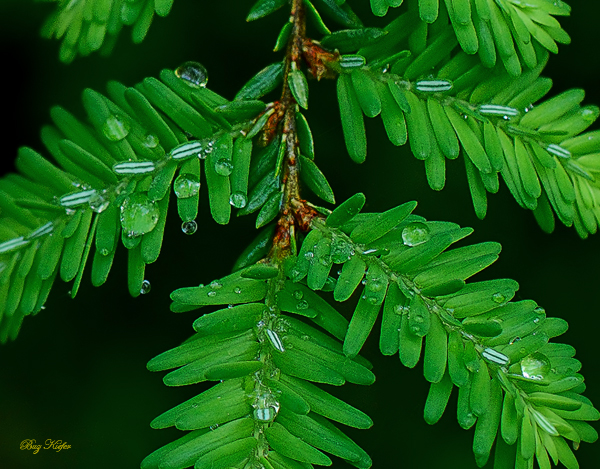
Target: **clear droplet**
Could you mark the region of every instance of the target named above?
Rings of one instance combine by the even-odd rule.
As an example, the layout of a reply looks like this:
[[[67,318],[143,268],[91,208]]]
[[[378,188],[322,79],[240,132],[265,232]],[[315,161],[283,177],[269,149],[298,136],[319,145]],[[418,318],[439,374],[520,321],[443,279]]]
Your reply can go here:
[[[242,290],[240,287],[235,287],[234,289],[234,293],[239,294],[241,294]]]
[[[212,290],[207,293],[207,296],[211,297],[211,298],[216,296],[217,292],[213,290]]]
[[[300,300],[296,305],[296,309],[299,310],[304,310],[308,309],[309,305],[309,303],[305,300]]]
[[[203,160],[207,158],[213,151],[215,142],[211,140],[207,140],[203,141],[202,149],[198,152],[198,158]]]
[[[492,295],[492,299],[495,303],[500,304],[504,303],[506,301],[506,297],[501,293],[497,292],[499,293],[495,293]]]
[[[228,176],[232,173],[233,169],[233,166],[230,160],[226,158],[223,158],[218,160],[215,164],[214,168],[216,173],[222,176]]]
[[[144,139],[143,144],[146,148],[153,149],[157,147],[159,143],[159,140],[157,136],[153,134],[150,133],[146,135]]]
[[[366,299],[367,302],[372,305],[376,305],[378,303],[378,299],[376,297],[372,296],[367,296]]]
[[[520,341],[522,339],[518,336],[514,337],[509,343],[511,345]]]
[[[423,223],[419,222],[415,222],[406,226],[402,231],[402,237],[404,245],[409,246],[416,246],[427,242],[430,238],[429,228]]]
[[[255,409],[253,413],[255,420],[262,422],[268,422],[272,421],[275,417],[275,412],[269,407],[267,408],[259,408]]]
[[[158,222],[160,212],[156,203],[150,200],[145,193],[134,193],[125,199],[120,209],[120,219],[123,229],[130,238],[140,236],[153,230]]]
[[[343,263],[349,260],[352,256],[352,245],[347,242],[339,237],[335,237],[332,241],[331,250],[331,260],[335,263]]]
[[[215,424],[213,425],[212,425],[208,428],[212,431],[216,430],[219,426],[219,424]]]
[[[104,198],[104,197],[101,193],[97,193],[89,200],[89,205],[92,210],[97,213],[101,213],[107,209],[110,204],[110,201]]]
[[[545,355],[539,352],[537,352],[526,357],[521,360],[521,368],[523,377],[534,380],[542,380],[550,370],[550,361]]]
[[[192,221],[186,221],[182,223],[181,228],[183,233],[187,235],[194,235],[197,230],[198,226],[196,221],[194,220],[190,220]]]
[[[189,86],[193,88],[197,88],[206,87],[208,80],[208,73],[205,67],[197,62],[189,61],[184,63],[175,70],[175,75],[182,80]]]
[[[382,290],[384,286],[385,283],[379,278],[371,278],[367,283],[366,288],[374,292],[378,292]]]
[[[240,209],[244,208],[247,204],[247,198],[245,194],[241,192],[238,191],[231,194],[229,202],[234,207]]]
[[[199,180],[197,176],[192,174],[187,173],[183,173],[178,176],[175,181],[173,186],[175,194],[179,198],[183,199],[192,197],[198,194],[201,185]]]
[[[223,286],[223,284],[217,280],[213,280],[209,285],[210,288],[214,290],[217,290],[222,288]]]
[[[303,292],[300,290],[295,290],[293,293],[293,297],[297,300],[302,300],[304,295],[303,296]]]
[[[544,308],[540,306],[539,306],[534,309],[534,312],[539,314],[541,315],[545,315],[546,312]]]
[[[129,133],[131,127],[129,122],[124,118],[120,116],[116,115],[112,115],[107,118],[102,127],[102,132],[107,139],[111,141],[119,141],[125,138]]]
[[[148,294],[151,290],[151,284],[149,280],[144,280],[142,283],[140,290],[140,294],[145,295],[143,294]]]

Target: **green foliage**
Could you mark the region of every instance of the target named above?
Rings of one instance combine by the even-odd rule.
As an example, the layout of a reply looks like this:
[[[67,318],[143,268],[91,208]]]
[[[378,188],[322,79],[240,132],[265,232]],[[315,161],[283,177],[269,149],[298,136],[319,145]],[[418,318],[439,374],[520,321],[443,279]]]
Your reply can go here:
[[[136,44],[143,41],[150,27],[155,13],[163,17],[168,15],[173,5],[173,0],[36,0],[48,2],[58,2],[56,10],[47,20],[42,29],[42,35],[47,38],[62,39],[59,57],[62,62],[69,63],[73,61],[77,55],[86,56],[95,51],[99,51],[103,54],[109,54],[115,46],[119,34],[123,26],[133,26],[132,39]]]
[[[78,120],[66,110],[56,107],[50,112],[55,126],[42,129],[42,139],[58,166],[30,148],[20,149],[16,164],[21,174],[10,175],[0,181],[2,237],[0,256],[2,294],[0,304],[0,340],[15,339],[24,317],[42,310],[57,274],[66,282],[75,280],[70,296],[76,296],[90,253],[92,256],[92,283],[98,287],[106,281],[120,240],[129,251],[129,291],[136,297],[143,291],[145,265],[155,262],[161,249],[171,188],[175,192],[183,233],[192,234],[196,232],[201,166],[206,176],[211,212],[216,222],[227,224],[232,207],[243,208],[248,198],[248,181],[252,141],[242,135],[256,125],[253,117],[266,107],[262,102],[233,103],[185,78],[193,65],[187,64],[175,71],[163,70],[160,81],[150,77],[132,89],[112,81],[108,87],[108,97],[89,89],[82,94],[88,117],[87,124]]]
[[[415,157],[424,161],[429,186],[436,191],[445,188],[446,159],[455,159],[463,155],[475,212],[480,219],[487,215],[487,193],[497,193],[501,176],[519,205],[533,211],[542,229],[550,233],[556,225],[553,210],[563,224],[575,227],[582,239],[597,231],[599,210],[596,200],[599,188],[595,177],[599,149],[595,131],[583,133],[597,118],[600,112],[597,106],[581,106],[584,96],[583,90],[573,90],[538,103],[550,90],[552,81],[539,76],[547,61],[547,53],[538,47],[536,60],[531,69],[512,77],[500,64],[490,66],[463,52],[451,55],[457,46],[451,25],[441,18],[436,21],[437,27],[423,34],[408,12],[391,22],[385,30],[389,33],[374,44],[358,50],[366,59],[366,65],[345,69],[338,79],[338,98],[346,142],[350,156],[358,163],[365,161],[367,148],[364,118],[381,115],[388,137],[394,145],[403,145],[408,141]],[[408,50],[408,57],[398,54]]]
[[[92,285],[105,284],[120,243],[128,252],[128,291],[134,297],[149,291],[144,268],[159,258],[172,190],[184,234],[197,232],[201,183],[205,179],[211,216],[217,224],[228,225],[234,208],[238,216],[256,213],[257,236],[240,255],[230,274],[205,285],[180,288],[171,293],[173,313],[211,308],[193,323],[194,336],[152,359],[147,366],[150,371],[169,371],[162,380],[168,387],[210,382],[219,383],[152,420],[152,429],[174,428],[190,432],[144,458],[141,469],[187,468],[300,469],[333,465],[332,455],[360,469],[372,467],[371,457],[336,425],[367,429],[374,424],[369,416],[326,391],[322,385],[374,384],[373,365],[359,353],[379,323],[379,350],[385,356],[396,355],[408,369],[423,361],[423,375],[430,384],[423,415],[429,425],[440,421],[456,385],[458,389],[457,420],[462,429],[474,428],[473,451],[478,467],[544,469],[560,463],[569,469],[580,467],[571,448],[599,439],[589,422],[600,419],[600,414],[583,394],[586,388],[573,347],[550,341],[568,331],[566,320],[550,318],[536,302],[517,297],[518,283],[512,279],[469,280],[497,260],[502,246],[496,242],[462,243],[474,231],[446,221],[431,222],[413,213],[417,202],[408,202],[381,213],[362,213],[367,199],[359,192],[332,211],[305,201],[304,188],[328,204],[335,204],[334,190],[317,164],[314,138],[307,117],[310,79],[335,78],[344,139],[351,159],[362,164],[368,155],[365,119],[381,116],[388,139],[396,146],[408,145],[416,158],[423,161],[431,189],[444,189],[447,159],[463,158],[475,212],[480,219],[487,214],[487,194],[500,190],[500,175],[518,204],[532,211],[543,230],[552,232],[557,217],[585,238],[600,226],[599,131],[585,132],[600,114],[597,106],[581,106],[585,93],[577,88],[544,100],[553,83],[540,75],[556,45],[570,41],[555,17],[571,13],[566,3],[547,0],[411,0],[385,28],[366,27],[345,0],[257,0],[246,18],[251,22],[291,6],[289,19],[278,34],[274,49],[286,55],[252,76],[231,101],[207,88],[208,73],[200,63],[190,62],[129,87],[110,81],[105,95],[87,88],[81,96],[87,117],[80,120],[61,107],[51,109],[52,126],[43,127],[41,137],[52,160],[29,148],[20,148],[16,163],[19,173],[0,178],[0,343],[15,339],[25,317],[42,311],[57,276],[72,284],[71,297],[77,295],[90,255]],[[45,26],[45,35],[63,38],[60,56],[65,63],[96,50],[108,53],[123,25],[132,25],[134,42],[144,39],[154,14],[168,15],[173,0],[64,0]],[[381,17],[403,0],[370,0],[373,13]],[[305,35],[304,15],[324,38],[316,42]],[[270,102],[260,100],[282,87],[281,99]],[[347,320],[341,302],[353,309]],[[333,32],[324,21],[336,23],[340,29]]]

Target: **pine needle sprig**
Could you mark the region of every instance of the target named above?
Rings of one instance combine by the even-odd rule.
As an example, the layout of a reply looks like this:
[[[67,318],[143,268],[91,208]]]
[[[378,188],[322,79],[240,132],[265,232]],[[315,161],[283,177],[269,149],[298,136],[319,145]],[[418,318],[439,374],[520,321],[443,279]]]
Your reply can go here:
[[[73,61],[77,55],[86,56],[98,50],[103,55],[109,54],[115,46],[119,34],[124,26],[132,26],[132,39],[135,44],[143,41],[147,34],[155,14],[163,17],[169,15],[174,0],[39,0],[37,1],[53,1],[57,3],[56,9],[46,21],[42,29],[42,36],[49,39],[53,37],[62,41],[59,54],[61,62],[69,63]]]
[[[137,296],[149,288],[144,276],[145,266],[156,261],[161,249],[171,188],[175,195],[184,233],[192,234],[196,231],[202,166],[205,174],[212,217],[220,224],[228,223],[232,208],[242,209],[247,203],[249,171],[253,142],[245,136],[261,125],[259,117],[267,105],[257,100],[234,104],[206,88],[206,70],[198,63],[187,63],[175,71],[163,70],[160,80],[149,78],[131,89],[115,81],[108,84],[108,97],[89,89],[82,94],[88,120],[80,121],[63,108],[54,107],[50,114],[55,125],[42,128],[42,139],[54,162],[30,148],[20,148],[16,163],[19,174],[10,174],[0,180],[0,299],[0,340],[15,339],[25,316],[36,313],[42,309],[56,277],[68,282],[74,281],[70,296],[76,296],[89,256],[92,260],[92,282],[96,287],[106,282],[119,241],[128,249],[128,280],[130,294]]]

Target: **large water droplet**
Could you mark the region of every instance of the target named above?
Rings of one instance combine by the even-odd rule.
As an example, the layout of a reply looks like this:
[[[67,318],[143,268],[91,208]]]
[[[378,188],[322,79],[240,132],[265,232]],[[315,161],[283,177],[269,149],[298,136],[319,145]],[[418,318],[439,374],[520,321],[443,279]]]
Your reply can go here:
[[[145,193],[134,193],[125,199],[120,210],[120,219],[123,229],[130,238],[140,236],[153,230],[158,222],[160,212],[156,203],[150,200]]]
[[[173,186],[176,196],[183,199],[192,197],[198,194],[201,185],[197,176],[192,174],[187,173],[183,173],[178,176],[175,181]]]
[[[378,292],[382,290],[385,284],[380,278],[371,278],[367,283],[366,288],[374,292]]]
[[[300,300],[296,305],[296,309],[299,310],[304,310],[308,309],[309,305],[309,303],[305,300]]]
[[[151,290],[151,284],[149,280],[144,280],[141,286],[140,290],[140,294],[146,294],[150,292]]]
[[[143,145],[147,148],[153,149],[157,147],[159,143],[159,140],[157,136],[153,134],[150,133],[145,136],[144,142],[143,140]]]
[[[104,198],[103,194],[97,193],[89,200],[89,205],[92,210],[97,213],[101,213],[107,209],[110,204],[110,201]]]
[[[238,191],[231,194],[229,202],[234,207],[240,209],[244,208],[247,204],[247,198],[245,194],[241,192]]]
[[[222,288],[223,286],[223,284],[217,280],[213,280],[209,285],[210,288],[214,290],[217,290]]]
[[[182,80],[189,86],[193,88],[198,88],[205,87],[208,81],[208,73],[205,67],[197,62],[189,61],[184,63],[175,70],[175,75]]]
[[[216,291],[212,290],[208,292],[207,291],[207,296],[211,297],[215,297],[217,293]]]
[[[550,361],[545,355],[539,352],[537,352],[526,357],[521,360],[521,368],[523,376],[526,378],[534,380],[542,380],[550,370]]]
[[[275,413],[272,408],[268,407],[266,408],[259,408],[255,409],[253,413],[254,415],[255,420],[262,422],[268,422],[272,421],[275,417]]]
[[[402,231],[402,237],[404,245],[409,246],[416,246],[422,244],[426,242],[430,239],[430,235],[428,227],[423,223],[419,222],[415,222],[406,226]]]
[[[112,115],[107,118],[102,127],[102,131],[104,135],[108,140],[115,141],[119,141],[125,138],[129,133],[131,127],[129,122],[124,118],[120,116],[116,115]]]
[[[335,263],[343,263],[349,260],[352,256],[352,245],[341,238],[337,237],[332,240],[331,251],[331,260]]]
[[[186,221],[182,223],[181,228],[183,233],[187,235],[194,235],[197,230],[198,226],[196,222],[197,221],[192,220],[190,221]]]
[[[215,164],[214,168],[216,173],[222,176],[228,176],[232,173],[233,169],[233,166],[230,160],[226,158],[223,158],[218,160]]]
[[[495,303],[500,304],[504,303],[506,301],[506,297],[501,293],[497,292],[499,293],[495,293],[492,295],[492,299]]]

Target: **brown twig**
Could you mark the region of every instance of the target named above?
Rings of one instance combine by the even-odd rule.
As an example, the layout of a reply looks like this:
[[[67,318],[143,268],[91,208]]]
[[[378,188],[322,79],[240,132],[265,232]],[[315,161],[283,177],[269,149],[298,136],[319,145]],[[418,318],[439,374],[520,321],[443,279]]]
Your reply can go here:
[[[291,251],[291,243],[297,227],[301,230],[308,230],[311,219],[319,214],[300,197],[298,157],[299,153],[299,144],[296,125],[297,104],[289,85],[288,78],[294,63],[295,68],[299,69],[301,60],[305,52],[307,40],[305,36],[305,12],[302,0],[292,0],[291,13],[292,31],[286,51],[282,94],[279,103],[280,112],[283,116],[281,126],[281,144],[285,146],[283,169],[283,199],[271,250],[268,258],[276,260],[286,257]]]

